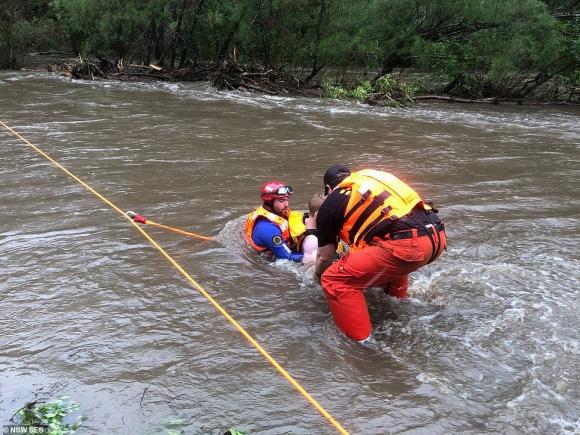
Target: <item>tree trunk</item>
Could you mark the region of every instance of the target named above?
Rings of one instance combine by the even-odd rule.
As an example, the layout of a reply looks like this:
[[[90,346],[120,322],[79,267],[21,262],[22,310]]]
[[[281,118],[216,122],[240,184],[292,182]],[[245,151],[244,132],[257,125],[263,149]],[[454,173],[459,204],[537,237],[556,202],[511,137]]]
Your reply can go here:
[[[311,72],[305,80],[306,83],[308,83],[316,76],[323,66],[318,66],[318,61],[319,49],[322,32],[322,26],[325,12],[326,8],[326,0],[320,0],[320,7],[317,25],[315,35],[315,45]]]
[[[238,31],[247,11],[247,6],[245,6],[241,13],[239,17],[234,24],[232,29],[227,35],[222,44],[217,56],[217,62],[221,61],[225,59],[229,50],[229,48],[234,37]],[[234,60],[235,62],[238,60]]]
[[[154,44],[156,32],[155,30],[156,28],[156,24],[155,17],[152,17],[150,23],[147,40],[147,50],[146,54],[145,65],[149,65],[151,63],[151,59],[154,48]]]
[[[172,38],[172,45],[170,51],[170,57],[169,66],[172,70],[174,68],[175,62],[176,53],[178,44],[181,42],[181,30],[183,19],[183,17],[188,6],[188,0],[183,0],[181,8],[178,14],[176,28],[174,34]]]
[[[156,34],[156,40],[154,52],[155,58],[159,65],[164,65],[165,53],[165,26],[162,20],[157,27]]]
[[[194,65],[197,66],[197,58],[199,54],[199,47],[198,38],[196,37],[197,29],[196,30],[198,20],[202,10],[205,0],[198,0],[198,1],[192,24],[193,41],[192,48],[192,56],[194,60]],[[187,47],[184,47],[181,53],[179,68],[183,67],[187,58]]]

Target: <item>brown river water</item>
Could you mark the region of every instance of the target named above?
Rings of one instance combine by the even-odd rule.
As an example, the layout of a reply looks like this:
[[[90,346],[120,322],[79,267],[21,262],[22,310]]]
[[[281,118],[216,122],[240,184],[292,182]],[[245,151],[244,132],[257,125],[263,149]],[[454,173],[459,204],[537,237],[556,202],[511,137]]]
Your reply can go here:
[[[0,118],[124,210],[135,210],[161,223],[206,235],[217,235],[218,242],[199,241],[152,227],[145,228],[346,430],[354,434],[580,433],[580,268],[579,264],[580,214],[580,111],[574,108],[459,105],[425,105],[410,109],[372,108],[352,103],[217,92],[205,84],[137,84],[74,81],[40,73],[0,72]],[[0,128],[0,422],[5,425],[15,411],[31,400],[69,394],[87,418],[82,434],[165,434],[171,429],[187,434],[219,434],[231,426],[257,434],[332,434],[336,430],[121,216],[4,129]],[[434,200],[448,228],[449,250],[440,260],[412,275],[409,300],[397,301],[373,288],[367,294],[375,332],[368,346],[347,340],[336,329],[311,268],[269,259],[248,251],[240,239],[243,216],[258,204],[258,186],[273,177],[293,185],[292,208],[304,210],[310,196],[321,189],[324,170],[336,162],[388,170],[406,180],[426,198]]]

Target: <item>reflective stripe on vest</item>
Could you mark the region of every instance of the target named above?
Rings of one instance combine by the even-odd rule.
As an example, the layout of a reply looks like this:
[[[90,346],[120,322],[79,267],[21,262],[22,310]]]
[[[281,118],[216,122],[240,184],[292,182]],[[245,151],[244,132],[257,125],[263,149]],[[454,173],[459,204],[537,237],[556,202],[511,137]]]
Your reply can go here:
[[[376,225],[389,219],[394,220],[402,217],[409,213],[414,207],[422,201],[420,197],[412,188],[390,173],[368,169],[353,173],[339,184],[336,188],[351,189],[350,197],[345,212],[345,219],[340,234],[340,238],[356,250],[366,246],[364,238]]]

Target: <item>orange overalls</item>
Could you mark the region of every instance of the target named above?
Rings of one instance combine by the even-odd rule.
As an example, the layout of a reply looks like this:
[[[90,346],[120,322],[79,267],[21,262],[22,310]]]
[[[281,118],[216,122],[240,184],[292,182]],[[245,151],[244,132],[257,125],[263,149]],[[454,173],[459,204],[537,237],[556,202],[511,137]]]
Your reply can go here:
[[[352,248],[348,254],[333,264],[322,274],[321,283],[326,295],[329,306],[338,327],[349,337],[356,340],[363,340],[369,337],[371,332],[371,324],[363,289],[374,286],[382,286],[393,296],[403,298],[407,295],[408,275],[439,257],[447,244],[443,224],[437,221],[420,228],[396,232],[369,239],[367,234],[372,234],[372,229],[386,220],[394,221],[404,217],[416,207],[429,213],[431,208],[423,202],[416,192],[396,177],[385,172],[370,170],[363,170],[352,174],[337,186],[338,189],[351,189],[350,198],[345,211],[345,217],[340,233],[340,238]]]

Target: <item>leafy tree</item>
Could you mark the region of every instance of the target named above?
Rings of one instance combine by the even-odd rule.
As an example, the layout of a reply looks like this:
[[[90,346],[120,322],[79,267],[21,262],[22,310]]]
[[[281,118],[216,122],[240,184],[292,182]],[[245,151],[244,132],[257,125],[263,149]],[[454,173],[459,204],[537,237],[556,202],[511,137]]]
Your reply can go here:
[[[330,75],[335,74],[334,84],[346,84],[344,79],[355,71],[360,82],[371,79],[374,87],[379,79],[397,70],[410,69],[428,75],[433,83],[439,82],[438,92],[475,98],[525,98],[541,89],[551,89],[552,95],[577,93],[580,58],[579,5],[577,0],[370,0],[353,2],[349,0],[4,0],[0,9],[0,66],[14,66],[20,54],[32,49],[67,47],[76,53],[124,59],[126,63],[157,63],[173,68],[231,59],[236,61],[269,65],[298,72],[306,83],[321,75],[328,83]]]
[[[54,48],[58,41],[56,37],[55,26],[52,19],[49,1],[45,0],[3,0],[0,10],[0,67],[9,67],[14,68],[18,62],[20,56],[27,51],[36,50],[46,50]]]
[[[109,56],[130,61],[134,59],[151,61],[152,56],[162,58],[165,51],[165,32],[169,21],[168,2],[164,0],[151,0],[146,2],[138,0],[53,0],[52,5],[63,27],[66,38],[75,53]]]

